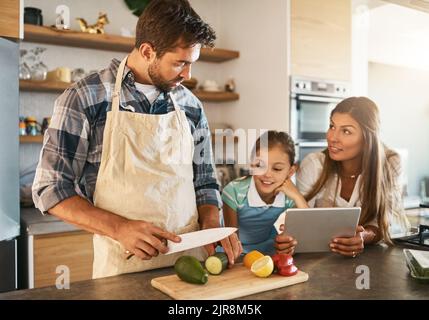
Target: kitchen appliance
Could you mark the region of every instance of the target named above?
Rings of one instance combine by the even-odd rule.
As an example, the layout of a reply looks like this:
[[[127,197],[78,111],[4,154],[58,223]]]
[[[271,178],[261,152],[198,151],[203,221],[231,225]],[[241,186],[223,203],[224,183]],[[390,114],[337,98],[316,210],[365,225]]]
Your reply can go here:
[[[299,161],[308,153],[323,150],[327,145],[325,137],[329,124],[330,113],[336,105],[350,94],[350,86],[348,83],[339,81],[315,79],[306,77],[292,76],[290,81],[291,85],[290,92],[290,133],[296,144],[296,154]]]
[[[273,274],[266,278],[259,278],[252,274],[246,267],[241,264],[236,264],[233,268],[227,269],[219,275],[213,276],[209,276],[208,282],[202,286],[188,283],[179,279],[176,274],[155,278],[151,280],[151,285],[161,291],[165,293],[174,299],[183,300],[189,299],[193,300],[197,299],[206,300],[220,300],[237,298],[257,293],[285,287],[307,281],[309,277],[307,273],[300,271],[294,276],[287,277],[276,274]]]
[[[2,115],[0,118],[0,144],[3,150],[0,154],[0,292],[13,290],[17,288],[17,253],[16,238],[19,234],[20,225],[19,196],[19,132],[18,128],[19,118],[19,85],[18,81],[19,65],[19,47],[17,43],[8,39],[0,37],[0,107],[2,111]]]

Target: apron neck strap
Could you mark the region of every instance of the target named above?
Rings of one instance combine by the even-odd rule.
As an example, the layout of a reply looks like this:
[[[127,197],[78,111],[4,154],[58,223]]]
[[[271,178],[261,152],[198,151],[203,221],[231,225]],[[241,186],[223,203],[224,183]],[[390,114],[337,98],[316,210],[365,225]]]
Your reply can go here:
[[[126,56],[122,61],[119,66],[116,76],[115,86],[114,87],[114,91],[112,95],[112,111],[115,112],[119,112],[119,106],[121,89],[123,73],[124,73],[126,63],[128,56]],[[169,95],[173,104],[174,108],[176,112],[180,111],[180,108],[172,92],[170,92]]]
[[[120,96],[121,91],[122,79],[126,63],[128,56],[126,56],[122,61],[119,66],[116,76],[116,78],[114,90],[112,97],[112,111],[115,112],[119,112],[119,108]]]
[[[174,107],[175,111],[177,112],[181,110],[179,106],[180,105],[178,105],[173,93],[171,92],[170,91],[169,95]]]

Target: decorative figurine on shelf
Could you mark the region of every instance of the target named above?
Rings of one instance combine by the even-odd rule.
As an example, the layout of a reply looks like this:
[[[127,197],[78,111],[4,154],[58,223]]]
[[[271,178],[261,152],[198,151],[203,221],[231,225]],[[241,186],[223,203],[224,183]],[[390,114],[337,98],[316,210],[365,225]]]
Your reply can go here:
[[[66,30],[70,29],[70,10],[68,6],[64,5],[60,5],[56,7],[56,12],[57,16],[55,21],[55,25],[51,26],[59,30]]]
[[[234,79],[231,76],[226,83],[225,86],[225,90],[228,92],[234,92],[236,87]]]
[[[27,129],[26,129],[27,127],[25,119],[26,118],[21,116],[19,119],[19,135],[24,136],[22,135],[27,135]]]
[[[40,134],[40,126],[37,121],[36,118],[30,116],[25,119],[27,132],[27,135],[34,136]]]
[[[96,23],[92,25],[88,25],[85,19],[81,18],[76,18],[80,25],[82,32],[85,32],[95,34],[104,34],[104,25],[109,23],[109,21],[107,17],[107,14],[99,13],[99,17]]]

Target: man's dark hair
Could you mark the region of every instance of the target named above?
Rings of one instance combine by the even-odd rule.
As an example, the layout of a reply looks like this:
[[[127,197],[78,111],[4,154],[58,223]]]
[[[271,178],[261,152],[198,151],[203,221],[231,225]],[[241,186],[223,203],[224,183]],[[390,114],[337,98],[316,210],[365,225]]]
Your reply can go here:
[[[144,10],[137,23],[135,47],[139,48],[141,44],[146,42],[151,44],[156,52],[158,58],[163,56],[167,52],[172,50],[179,45],[184,48],[192,46],[196,44],[200,44],[204,47],[213,47],[216,36],[214,30],[206,23],[201,18],[192,8],[187,0],[152,0]]]

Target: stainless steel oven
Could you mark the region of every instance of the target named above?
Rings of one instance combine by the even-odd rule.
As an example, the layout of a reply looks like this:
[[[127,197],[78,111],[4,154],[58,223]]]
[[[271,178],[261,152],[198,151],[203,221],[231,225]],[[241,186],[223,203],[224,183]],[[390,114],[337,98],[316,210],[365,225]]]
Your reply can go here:
[[[290,133],[297,146],[297,157],[300,161],[307,153],[323,150],[326,146],[326,132],[329,126],[329,119],[332,109],[342,100],[350,95],[350,85],[345,82],[315,79],[303,77],[295,77],[291,77],[290,102]]]
[[[315,152],[320,152],[327,148],[327,144],[326,139],[325,141],[309,142],[299,142],[295,144],[296,153],[296,157],[299,163],[307,154]]]

